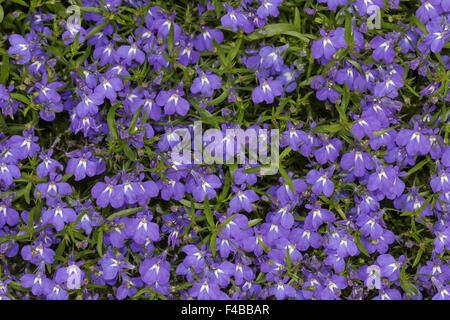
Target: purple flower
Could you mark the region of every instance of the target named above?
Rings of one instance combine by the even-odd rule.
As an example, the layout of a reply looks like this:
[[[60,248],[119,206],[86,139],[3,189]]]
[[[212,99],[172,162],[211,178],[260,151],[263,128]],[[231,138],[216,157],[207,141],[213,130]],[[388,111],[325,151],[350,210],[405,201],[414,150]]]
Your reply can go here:
[[[222,87],[222,83],[221,82],[220,77],[208,70],[204,72],[199,68],[197,68],[197,72],[199,77],[195,78],[192,85],[190,89],[193,94],[201,93],[208,97],[213,96],[214,90],[218,89]]]
[[[380,36],[377,36],[371,40],[370,43],[371,48],[374,49],[373,54],[373,58],[377,61],[383,59],[386,64],[391,64],[394,59],[396,55],[394,48],[394,39],[390,38],[385,39]]]
[[[318,0],[319,3],[327,3],[328,5],[328,9],[332,11],[335,11],[338,5],[342,5],[346,6],[348,4],[348,0]]]
[[[129,65],[134,61],[142,65],[145,61],[146,57],[144,53],[139,47],[140,45],[140,41],[136,41],[135,43],[130,35],[128,38],[130,45],[124,45],[119,47],[116,51],[116,56],[125,60],[125,62]]]
[[[260,85],[255,88],[252,93],[252,99],[254,103],[260,103],[264,101],[269,104],[274,103],[274,97],[283,95],[283,88],[281,82],[270,77],[269,79],[260,78],[259,81]]]
[[[171,89],[168,91],[160,91],[156,98],[156,103],[161,106],[164,106],[164,111],[166,115],[171,115],[176,113],[182,116],[184,116],[188,113],[190,105],[188,101],[181,96],[184,96],[184,92],[182,89],[182,84],[180,84],[177,89]],[[211,91],[211,86],[207,88]]]
[[[165,261],[165,254],[153,257],[152,259],[147,258],[141,263],[139,267],[139,272],[141,276],[142,281],[147,284],[151,285],[157,282],[160,284],[164,284],[168,283],[170,276],[170,266],[169,262]]]
[[[108,206],[109,202],[113,208],[118,208],[122,206],[124,201],[123,187],[121,185],[117,185],[118,179],[118,175],[112,179],[106,176],[105,181],[106,183],[101,182],[97,182],[94,186],[91,191],[92,196],[96,199],[96,204],[104,209]]]
[[[42,219],[44,224],[52,224],[58,232],[62,230],[65,224],[75,222],[77,218],[77,216],[74,210],[66,207],[67,205],[61,202],[57,202],[55,207],[47,209],[48,210],[43,211],[42,215]]]
[[[306,176],[306,182],[312,186],[312,190],[314,194],[319,195],[322,193],[327,197],[330,197],[333,193],[335,184],[329,179],[332,175],[334,169],[330,169],[326,172],[320,167],[319,171],[312,169],[314,170],[310,170]]]
[[[276,295],[275,296],[277,300],[282,300],[286,298],[284,297],[291,297],[291,298],[295,297],[295,289],[290,285],[286,283],[289,279],[289,277],[285,277],[284,279],[278,278],[277,282],[272,286],[271,286],[269,290],[269,294],[274,295]]]
[[[325,29],[321,27],[320,33],[323,38],[319,40],[314,41],[311,47],[312,57],[318,60],[323,57],[327,60],[330,60],[337,51],[342,48],[347,48],[347,44],[345,40],[345,29],[341,27],[327,33]],[[347,1],[348,0],[344,0],[346,4]]]
[[[423,129],[419,128],[419,123],[415,122],[413,130],[409,129],[403,129],[399,131],[396,137],[396,141],[397,145],[401,146],[405,146],[409,156],[413,156],[418,153],[421,155],[425,155],[429,152],[431,147],[430,138],[423,134]]]
[[[21,279],[21,285],[26,288],[31,288],[32,293],[36,296],[45,295],[49,294],[51,291],[53,286],[52,281],[47,278],[40,268],[40,270],[35,274],[24,274]]]
[[[201,27],[202,31],[195,39],[194,44],[196,49],[201,52],[206,50],[211,52],[214,48],[212,40],[214,39],[218,44],[222,43],[224,37],[222,31],[221,31],[217,29],[212,29],[205,27]]]
[[[38,153],[40,149],[39,145],[35,142],[40,139],[34,135],[34,127],[27,131],[23,131],[23,136],[14,135],[10,138],[8,142],[11,149],[11,153],[15,155],[13,156],[19,160],[22,160],[28,157],[34,157]]]
[[[119,77],[113,76],[101,76],[99,80],[99,85],[95,88],[94,93],[98,96],[97,101],[107,98],[113,103],[116,101],[117,96],[117,92],[123,90],[124,86],[122,81]],[[93,105],[97,102],[93,101]]]
[[[342,156],[340,164],[342,170],[350,170],[353,166],[353,174],[357,177],[362,177],[366,174],[367,170],[373,170],[373,163],[371,157],[369,153],[358,150],[354,150],[353,152],[347,153]]]
[[[387,277],[390,281],[394,281],[398,279],[400,274],[400,271],[402,267],[405,262],[405,257],[401,256],[397,262],[390,254],[383,254],[378,257],[376,261],[379,266],[380,266],[381,270],[381,276],[383,277]]]
[[[317,90],[316,95],[316,96],[319,100],[323,101],[327,99],[331,102],[335,104],[336,100],[340,99],[341,95],[337,90],[332,87],[336,84],[330,79],[325,80],[320,74],[319,76],[315,77],[311,83],[311,88]]]
[[[259,200],[259,198],[255,191],[251,190],[252,189],[247,190],[239,189],[233,185],[232,189],[236,195],[230,200],[229,207],[229,213],[235,213],[240,211],[243,209],[249,213],[253,210],[253,206],[252,203]]]
[[[432,20],[439,17],[442,13],[442,9],[440,4],[441,0],[421,0],[422,4],[416,11],[416,15],[419,19],[421,23],[426,24],[430,19]],[[445,3],[446,1],[447,0],[442,1]]]
[[[227,14],[221,17],[221,23],[224,28],[231,27],[232,32],[237,32],[238,28],[242,29],[246,34],[253,32],[254,28],[252,23],[248,20],[247,16],[241,13],[241,7],[236,8],[236,9],[232,7],[227,4],[224,4]]]
[[[58,168],[62,171],[63,170],[63,166],[57,161],[51,158],[51,157],[53,153],[53,149],[49,149],[47,153],[43,152],[39,155],[39,158],[44,161],[38,165],[36,169],[36,172],[39,178],[43,179],[46,176],[51,172],[56,172],[57,167]]]

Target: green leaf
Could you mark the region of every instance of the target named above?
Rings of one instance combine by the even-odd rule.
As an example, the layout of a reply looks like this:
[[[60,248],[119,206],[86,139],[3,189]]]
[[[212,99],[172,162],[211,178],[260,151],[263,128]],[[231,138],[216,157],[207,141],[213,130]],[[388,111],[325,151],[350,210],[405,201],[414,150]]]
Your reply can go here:
[[[105,26],[109,24],[109,21],[106,21],[95,27],[86,35],[85,40],[88,40],[89,38],[97,33],[102,30]]]
[[[414,167],[410,169],[404,177],[405,178],[421,169],[427,162],[428,164],[429,159],[425,159],[415,165]]]
[[[31,105],[32,103],[27,97],[21,94],[16,93],[12,92],[13,93],[10,93],[11,98],[18,100],[26,104],[27,105]]]
[[[110,215],[106,220],[113,221],[116,216],[121,217],[119,218],[126,216],[136,213],[142,210],[144,208],[142,207],[138,207],[134,208],[130,208],[123,210],[117,212]]]
[[[249,40],[257,40],[282,34],[289,35],[296,37],[305,42],[310,42],[309,38],[314,39],[316,38],[311,35],[307,34],[303,34],[299,33],[296,25],[289,23],[280,23],[278,24],[274,24],[266,25],[262,30],[258,30],[252,33],[247,36]]]
[[[362,253],[368,257],[370,257],[370,254],[369,254],[361,241],[360,237],[358,235],[354,235],[354,237],[355,243]]]
[[[207,110],[202,108],[196,103],[192,103],[192,104],[199,114],[200,115],[200,119],[205,123],[210,124],[219,129],[220,129],[220,126],[218,121],[217,118],[212,115]]]
[[[345,21],[345,39],[349,48],[351,47],[354,40],[352,29],[352,17],[350,13],[348,12],[346,12]]]
[[[4,16],[4,11],[2,6],[0,6],[0,24],[3,20]]]
[[[332,124],[328,125],[323,125],[311,128],[312,131],[318,133],[335,133],[341,130],[342,129],[342,125],[340,124]]]
[[[413,263],[412,267],[414,268],[419,262],[422,256],[424,250],[420,248]]]
[[[22,5],[22,6],[29,7],[29,3],[28,5],[25,1],[19,0],[10,0],[11,2]]]
[[[211,235],[210,240],[210,247],[213,257],[215,257],[216,253],[216,242],[217,232],[214,231]]]
[[[109,109],[107,115],[107,123],[112,136],[115,140],[118,140],[119,138],[115,118],[115,114],[116,110],[120,107],[120,104],[116,104]]]
[[[210,227],[213,229],[215,228],[214,219],[212,214],[211,209],[209,205],[209,200],[207,195],[206,194],[204,201],[204,211],[206,219]]]
[[[235,218],[238,214],[237,212],[236,214],[235,214],[228,218],[221,224],[219,225],[219,229],[223,228],[224,227]]]
[[[171,21],[170,26],[168,38],[168,44],[167,42],[169,54],[172,54],[174,49],[174,23],[172,22]]]
[[[103,230],[100,230],[97,236],[97,249],[100,256],[101,258],[103,255]]]
[[[280,165],[279,168],[279,170],[286,184],[290,187],[294,194],[296,194],[296,192],[295,188],[291,179],[286,172],[284,168]]]
[[[296,27],[298,32],[299,31],[301,30],[301,17],[300,12],[298,8],[298,7],[295,8],[294,20],[294,24]]]
[[[133,116],[131,123],[128,130],[128,134],[134,134],[137,130],[136,131],[136,126],[138,119],[139,116],[144,106],[143,104],[142,106],[140,106]]]
[[[32,185],[32,184],[30,181],[25,188],[24,196],[25,200],[28,205],[30,204],[30,193]]]
[[[247,226],[244,229],[250,228],[254,226],[255,226],[262,221],[264,220],[260,218],[255,218],[257,219],[253,219],[249,221]]]

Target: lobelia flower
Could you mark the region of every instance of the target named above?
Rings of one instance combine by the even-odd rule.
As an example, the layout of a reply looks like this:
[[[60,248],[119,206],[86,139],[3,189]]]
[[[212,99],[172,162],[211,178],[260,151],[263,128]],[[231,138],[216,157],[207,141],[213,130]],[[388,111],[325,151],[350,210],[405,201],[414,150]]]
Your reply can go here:
[[[200,56],[199,52],[195,51],[194,48],[194,41],[193,36],[189,36],[188,40],[180,40],[181,45],[181,49],[179,51],[177,58],[177,62],[184,66],[188,66],[190,64],[197,64],[198,60],[199,60]]]
[[[438,230],[434,231],[434,233],[436,237],[434,240],[434,250],[437,254],[441,254],[445,250],[443,249],[450,250],[450,229],[449,227],[445,227],[444,229],[438,231]]]
[[[335,221],[335,215],[331,212],[325,209],[321,208],[319,203],[317,201],[314,205],[306,204],[305,207],[311,210],[306,217],[304,227],[310,231],[317,231],[323,223],[330,223]]]
[[[283,95],[283,87],[280,81],[275,80],[271,77],[267,79],[259,78],[260,85],[255,88],[252,93],[252,101],[255,103],[260,103],[264,101],[269,104],[274,103],[274,97]]]
[[[35,142],[40,139],[34,135],[34,127],[32,127],[28,130],[22,132],[23,136],[14,135],[7,141],[10,147],[10,151],[14,156],[19,161],[24,159],[28,157],[33,157],[40,151],[40,146]]]
[[[340,164],[341,169],[346,170],[350,170],[353,166],[353,174],[357,177],[363,177],[367,172],[367,170],[373,170],[373,163],[371,157],[369,153],[358,150],[354,150],[350,152],[343,155],[341,159]]]
[[[418,122],[415,122],[413,130],[407,129],[403,129],[398,132],[396,136],[396,141],[397,145],[401,146],[406,146],[406,150],[410,156],[414,156],[418,153],[421,155],[426,155],[430,151],[431,147],[430,138],[422,133],[427,131],[420,127]]]
[[[85,203],[81,203],[78,199],[75,210],[78,215],[82,215],[81,220],[77,224],[77,228],[82,228],[88,236],[92,231],[92,227],[96,227],[100,226],[100,222],[102,221],[102,218],[95,209],[90,198]]]
[[[92,152],[90,147],[83,147],[82,149],[71,152],[65,154],[70,158],[66,167],[66,173],[74,173],[75,177],[75,182],[83,179],[87,176],[91,177],[97,174],[98,158],[92,156]]]
[[[236,194],[230,201],[229,206],[228,213],[234,213],[239,212],[243,209],[249,213],[253,210],[253,202],[259,201],[259,198],[255,191],[250,189],[245,191],[245,186],[242,187],[242,189],[238,189],[236,186],[232,186],[232,191]]]
[[[421,6],[417,9],[416,14],[417,18],[419,19],[422,24],[427,24],[427,22],[431,19],[433,22],[433,19],[439,18],[442,12],[441,4],[441,0],[421,0],[422,3]],[[442,1],[445,3],[446,1],[447,0]]]
[[[44,224],[52,224],[59,233],[63,228],[66,223],[71,223],[76,221],[77,217],[75,211],[71,208],[67,208],[67,204],[59,201],[54,204],[54,207],[43,211],[42,216],[42,220]]]
[[[380,290],[379,288],[379,295],[372,299],[375,300],[402,300],[401,294],[400,294],[398,290],[383,286]]]
[[[381,270],[381,276],[383,277],[387,277],[390,281],[394,281],[398,279],[400,275],[400,271],[402,267],[405,262],[405,258],[404,256],[400,256],[397,262],[390,254],[384,254],[382,255],[381,255],[377,258],[376,263],[380,266]]]
[[[363,16],[367,14],[367,13],[369,14],[373,13],[370,11],[368,12],[368,10],[371,6],[375,6],[379,8],[379,9],[384,8],[384,1],[382,0],[358,0],[355,5],[356,5],[356,7],[360,16]]]
[[[431,280],[435,286],[438,292],[432,297],[432,300],[450,300],[450,285],[446,285],[444,286],[436,277],[432,277]]]
[[[76,109],[76,115],[80,117],[80,118],[84,118],[88,116],[93,116],[97,114],[98,110],[98,106],[104,104],[104,96],[97,91],[97,92],[90,90],[82,93],[81,96],[81,101],[77,104]],[[85,122],[85,119],[82,120]]]
[[[34,264],[38,265],[42,262],[44,262],[51,265],[54,261],[55,252],[48,246],[43,243],[45,242],[37,240],[31,245],[26,245],[22,247],[21,251],[21,255],[24,260],[29,261]]]
[[[248,20],[247,16],[241,13],[242,7],[234,8],[226,4],[223,5],[228,13],[221,17],[221,23],[224,28],[230,27],[233,32],[237,32],[238,28],[242,30],[247,34],[253,32],[254,28],[253,24]]]
[[[314,231],[312,231],[306,228],[295,228],[290,232],[289,237],[290,240],[297,245],[297,249],[301,251],[306,251],[310,247],[317,249],[321,247],[322,243],[322,238],[320,234]]]
[[[127,276],[124,272],[121,272],[121,276],[123,280],[122,285],[117,288],[116,297],[119,300],[123,300],[127,298],[131,298],[137,293],[137,289],[138,287],[142,287],[143,283],[140,277],[131,278]]]
[[[11,46],[8,50],[8,55],[16,58],[18,64],[25,64],[30,61],[32,55],[32,51],[34,48],[33,39],[33,34],[30,32],[25,38],[21,35],[13,34],[8,37],[8,41],[10,42]]]
[[[155,242],[159,241],[161,238],[159,231],[159,226],[155,223],[149,221],[153,219],[153,215],[150,210],[144,208],[144,211],[139,212],[135,218],[130,220],[126,228],[126,232],[135,242],[139,244],[143,244],[149,239]]]
[[[177,88],[178,89],[171,89],[168,91],[160,91],[156,98],[156,103],[161,106],[164,106],[164,110],[165,114],[169,115],[177,113],[182,116],[184,116],[188,113],[190,105],[188,101],[182,97],[184,96],[183,85],[181,82]]]
[[[103,66],[107,64],[111,64],[115,62],[115,55],[114,44],[112,43],[104,43],[106,44],[94,46],[96,47],[95,48],[93,54],[93,58],[98,61],[99,66]]]
[[[68,300],[68,298],[69,296],[67,291],[62,288],[61,287],[60,285],[56,283],[52,283],[52,288],[51,288],[49,293],[46,295],[46,299],[49,300]]]
[[[284,65],[281,68],[280,75],[275,79],[281,82],[284,87],[285,92],[289,93],[294,91],[297,87],[296,77],[297,79],[301,73],[300,71],[296,70],[294,70],[294,65],[291,65],[291,67],[286,67],[288,66]]]
[[[47,198],[47,202],[51,201],[54,197],[58,196],[71,195],[72,193],[72,188],[69,183],[63,182],[58,182],[62,180],[62,175],[52,171],[49,175],[49,181],[46,183],[40,183],[36,185],[35,195],[38,191]]]
[[[222,183],[218,177],[214,175],[207,175],[199,174],[195,171],[191,171],[192,177],[186,184],[187,190],[192,190],[191,192],[197,202],[203,202],[207,194],[208,196],[208,201],[216,197],[216,190],[222,186]]]
[[[117,184],[119,178],[118,174],[112,179],[106,176],[105,179],[105,183],[101,182],[97,182],[91,190],[91,194],[96,201],[97,205],[105,209],[110,203],[113,208],[118,208],[122,206],[124,201],[123,186]]]
[[[355,115],[355,123],[351,126],[351,131],[357,138],[362,139],[366,135],[370,138],[374,137],[373,136],[373,132],[381,130],[381,124],[376,118],[372,117],[363,118],[359,118]]]
[[[25,288],[31,288],[31,292],[36,296],[45,295],[49,294],[52,289],[53,285],[51,280],[46,277],[43,271],[43,264],[41,266],[36,274],[24,274],[21,278],[21,282],[20,280],[21,285]]]
[[[156,93],[152,91],[148,90],[144,90],[143,93],[145,99],[142,100],[144,100],[143,107],[141,113],[143,113],[147,110],[147,116],[156,121],[160,120],[161,114],[161,107],[156,103],[155,102]],[[133,104],[131,107],[131,112],[132,114],[136,113],[139,107],[137,105]]]
[[[340,99],[341,95],[337,90],[332,87],[336,84],[330,79],[325,80],[320,74],[319,76],[315,77],[311,83],[311,88],[317,90],[316,95],[316,96],[319,100],[323,101],[327,99],[331,102],[335,104],[336,100]]]
[[[139,48],[141,43],[141,41],[133,41],[133,40],[132,36],[128,36],[128,41],[131,45],[124,45],[119,47],[115,52],[116,57],[125,61],[127,65],[131,65],[133,61],[135,61],[140,64],[142,65],[146,59],[145,53]]]
[[[323,57],[326,61],[330,60],[337,51],[342,48],[347,48],[347,44],[345,40],[345,28],[340,27],[335,30],[331,30],[328,34],[324,28],[320,28],[320,33],[323,38],[319,40],[313,41],[311,48],[312,57],[318,60]],[[346,4],[348,0],[343,0]]]
[[[173,199],[178,201],[182,199],[183,199],[185,192],[185,185],[181,182],[176,180],[170,179],[167,179],[163,180],[159,180],[157,183],[158,187],[161,191],[161,196],[163,200],[170,200],[173,196]]]
[[[291,180],[295,190],[296,194],[295,195],[293,191],[291,188],[281,176],[278,181],[283,185],[279,187],[276,192],[277,199],[279,200],[281,205],[283,205],[289,202],[290,201],[295,201],[298,197],[298,195],[306,191],[307,190],[307,186],[303,179],[295,179]],[[292,172],[289,172],[288,175],[291,179],[292,177]]]
[[[123,90],[124,86],[122,80],[118,77],[114,76],[110,76],[104,75],[105,76],[100,76],[99,81],[99,85],[94,89],[94,93],[98,96],[98,100],[108,98],[113,104],[116,100],[117,96],[117,92]]]
[[[60,268],[56,271],[55,278],[55,282],[59,284],[65,283],[67,288],[71,290],[75,290],[80,289],[81,283],[84,278],[85,273],[78,267],[83,265],[83,261],[75,262],[73,255],[71,255],[68,262],[68,266]]]
[[[295,297],[295,290],[291,285],[287,284],[289,277],[284,277],[283,279],[279,278],[275,278],[276,283],[272,286],[269,289],[269,294],[275,296],[277,300],[283,300],[287,297],[291,297],[291,298]]]
[[[0,107],[2,111],[3,116],[10,116],[14,115],[17,111],[18,107],[20,103],[16,100],[11,98],[10,94],[14,89],[14,85],[12,84],[7,88],[3,85],[0,84]]]
[[[214,50],[214,46],[212,41],[213,39],[219,44],[223,43],[223,39],[224,37],[222,32],[218,29],[211,29],[207,27],[203,26],[201,28],[201,32],[195,39],[194,43],[195,47],[198,51],[202,52],[206,50],[211,52]]]
[[[285,67],[281,54],[290,46],[287,44],[277,48],[273,46],[268,46],[262,47],[258,55],[262,58],[260,68],[263,69],[272,69],[275,74],[281,73],[282,67]]]
[[[433,53],[438,53],[442,50],[444,46],[448,41],[450,37],[449,28],[449,24],[447,21],[443,21],[443,17],[436,17],[426,24],[426,28],[428,33],[425,37],[425,44],[430,48]]]
[[[339,155],[340,150],[342,146],[342,142],[339,139],[335,138],[331,138],[333,139],[328,139],[323,141],[323,145],[321,148],[317,149],[313,149],[312,152],[314,155],[318,163],[323,165],[324,164],[328,162],[326,161],[335,162]]]
[[[11,208],[12,204],[12,196],[5,196],[1,199],[0,206],[0,228],[1,228],[7,224],[10,226],[15,226],[19,221],[19,215],[17,211],[15,209]]]
[[[345,277],[341,275],[333,275],[325,281],[324,286],[320,293],[320,296],[322,300],[332,300],[339,299],[337,292],[338,290],[342,290],[346,288],[348,284],[347,281],[346,277]]]
[[[222,88],[222,83],[220,77],[208,70],[204,73],[198,66],[196,69],[199,77],[195,78],[192,85],[190,89],[192,93],[196,94],[200,93],[208,97],[213,96],[214,90]]]
[[[334,166],[325,172],[321,167],[318,171],[314,169],[308,172],[306,176],[306,182],[312,186],[312,190],[314,194],[319,195],[322,193],[327,197],[329,197],[333,194],[334,188],[334,184],[330,179],[334,171]]]
[[[63,32],[62,37],[63,41],[66,46],[72,44],[77,37],[77,41],[79,45],[80,44],[84,43],[86,34],[87,34],[86,30],[82,27],[79,20],[74,18],[73,23],[69,24],[66,24],[66,30],[67,31]]]
[[[109,247],[106,253],[103,258],[99,260],[99,263],[102,267],[103,271],[102,278],[107,281],[111,281],[115,283],[118,274],[124,269],[134,269],[134,266],[127,262],[123,260],[124,258],[122,254],[118,253],[115,254]]]

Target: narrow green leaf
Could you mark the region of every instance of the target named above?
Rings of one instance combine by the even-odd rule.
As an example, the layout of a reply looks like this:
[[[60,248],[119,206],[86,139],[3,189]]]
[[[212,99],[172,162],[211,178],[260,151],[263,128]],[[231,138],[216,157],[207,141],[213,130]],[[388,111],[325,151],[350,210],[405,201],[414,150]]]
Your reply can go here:
[[[210,227],[213,229],[215,228],[214,219],[212,214],[211,209],[209,205],[209,200],[207,195],[206,194],[204,201],[204,211],[206,219]]]
[[[103,255],[103,230],[100,230],[97,237],[97,249],[100,256],[101,258]]]
[[[237,212],[236,214],[235,214],[228,218],[221,224],[219,225],[219,229],[223,228],[224,227],[235,218],[238,214]]]
[[[3,55],[2,66],[0,72],[0,84],[5,84],[6,86],[9,75],[10,65],[9,60],[9,56],[7,55]],[[1,10],[0,11],[0,22],[1,20]],[[0,7],[1,8],[1,5]]]
[[[419,250],[413,263],[412,267],[414,268],[419,262],[422,256],[424,250],[423,249],[419,249]]]
[[[404,177],[405,178],[421,169],[424,165],[428,163],[429,159],[425,159],[423,160],[415,165],[415,166],[408,171]]]
[[[30,204],[30,193],[32,185],[32,184],[30,181],[25,188],[24,197],[27,204]]]
[[[107,123],[112,136],[116,141],[117,139],[118,141],[119,137],[115,120],[115,114],[116,110],[120,107],[120,104],[116,104],[109,109],[107,115]]]
[[[102,30],[105,26],[109,24],[109,21],[106,21],[95,27],[86,35],[85,40],[89,39],[89,38]]]
[[[172,55],[174,48],[174,23],[172,22],[171,21],[170,26],[168,38],[168,44],[167,42],[169,54]]]
[[[366,249],[361,241],[360,237],[358,235],[354,235],[354,237],[355,243],[362,253],[368,257],[370,257],[370,256]]]
[[[136,213],[142,210],[144,208],[142,207],[138,207],[134,208],[130,208],[119,211],[112,214],[106,220],[113,221],[116,216],[121,217],[119,218],[126,216]]]
[[[211,235],[210,240],[210,247],[213,257],[215,257],[216,253],[216,242],[217,232],[214,231]]]
[[[286,172],[284,168],[280,165],[279,168],[279,170],[285,182],[291,189],[294,194],[296,194],[296,191],[292,181],[288,174]]]

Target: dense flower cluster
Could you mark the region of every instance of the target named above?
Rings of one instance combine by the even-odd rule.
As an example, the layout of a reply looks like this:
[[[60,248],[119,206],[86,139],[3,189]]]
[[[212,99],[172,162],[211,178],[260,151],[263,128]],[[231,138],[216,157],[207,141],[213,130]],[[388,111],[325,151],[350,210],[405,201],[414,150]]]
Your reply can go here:
[[[192,299],[450,299],[450,147],[448,143],[450,87],[449,72],[450,0],[429,0],[401,3],[397,0],[321,0],[317,1],[247,0],[227,2],[203,0],[180,7],[168,1],[158,4],[144,0],[82,0],[79,17],[68,16],[65,6],[32,1],[29,15],[22,12],[24,4],[1,2],[6,14],[0,20],[1,47],[0,90],[0,299]],[[231,160],[248,147],[229,135],[229,129],[254,130],[270,142],[266,129],[280,129],[279,171],[272,175],[261,175],[260,166],[246,156],[242,164]],[[226,163],[178,162],[171,157],[171,150],[182,142],[178,129],[192,130],[192,122],[198,121],[222,134],[222,141],[200,140],[202,149],[223,146]],[[370,22],[374,7],[383,12],[379,29]]]

